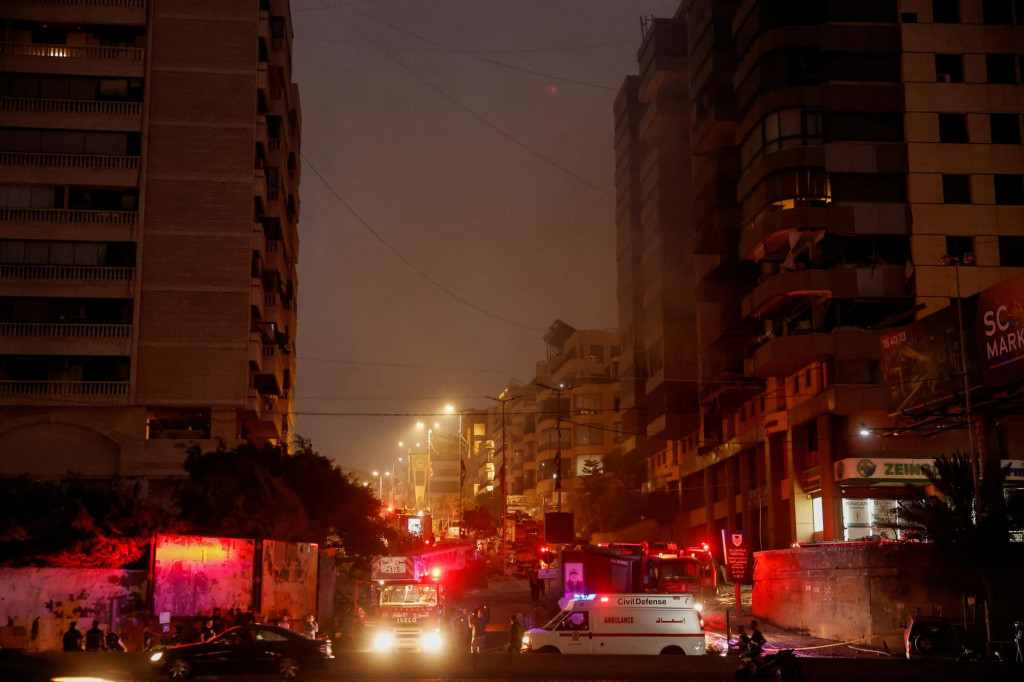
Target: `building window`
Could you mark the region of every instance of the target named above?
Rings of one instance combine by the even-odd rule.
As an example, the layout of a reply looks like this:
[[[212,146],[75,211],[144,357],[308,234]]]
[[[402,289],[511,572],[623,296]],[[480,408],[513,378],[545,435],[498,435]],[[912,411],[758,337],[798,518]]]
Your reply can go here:
[[[991,140],[992,144],[1021,144],[1020,116],[1018,114],[990,114]]]
[[[1015,55],[1009,54],[986,54],[986,72],[987,82],[991,84],[1014,84],[1018,82],[1017,76]]]
[[[940,142],[947,143],[968,143],[967,119],[965,114],[938,114],[939,126],[939,134]]]
[[[950,204],[966,204],[970,203],[970,184],[968,175],[964,175],[942,174],[943,198],[943,203]]]
[[[983,0],[983,22],[986,24],[1013,24],[1013,19],[1012,5],[1010,0]]]
[[[590,345],[590,358],[591,362],[600,364],[604,362],[604,347],[600,345]]]
[[[932,8],[933,22],[938,23],[958,23],[960,19],[959,0],[932,0]]]
[[[587,393],[573,396],[573,410],[575,415],[591,414],[595,414],[600,412],[602,408],[601,394],[597,393]]]
[[[963,54],[935,54],[936,80],[940,82],[953,83],[962,83],[964,79],[963,72]]]
[[[1001,205],[1024,205],[1024,175],[1016,174],[996,174],[994,177],[995,203]]]
[[[957,259],[960,265],[974,265],[974,248],[973,237],[965,236],[954,236],[950,235],[945,238],[947,255]]]
[[[1024,236],[999,236],[998,242],[1000,265],[1006,267],[1024,267]]]
[[[614,443],[620,443],[624,441],[626,437],[626,435],[623,430],[623,422],[616,422],[614,425],[615,432],[614,437]]]

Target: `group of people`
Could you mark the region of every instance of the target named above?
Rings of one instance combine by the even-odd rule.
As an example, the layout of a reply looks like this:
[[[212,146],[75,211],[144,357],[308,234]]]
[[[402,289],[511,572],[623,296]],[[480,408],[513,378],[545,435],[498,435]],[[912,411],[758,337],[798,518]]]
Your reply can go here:
[[[763,634],[759,628],[757,620],[751,620],[749,626],[750,630],[749,635],[743,625],[738,626],[737,631],[737,641],[730,646],[741,656],[748,655],[755,655],[759,654],[767,642]]]
[[[87,651],[115,651],[122,652],[126,650],[120,636],[114,631],[107,633],[100,628],[99,620],[94,620],[90,629],[83,634],[78,628],[77,622],[73,621],[69,624],[69,628],[64,634],[62,639],[63,651],[68,652]]]

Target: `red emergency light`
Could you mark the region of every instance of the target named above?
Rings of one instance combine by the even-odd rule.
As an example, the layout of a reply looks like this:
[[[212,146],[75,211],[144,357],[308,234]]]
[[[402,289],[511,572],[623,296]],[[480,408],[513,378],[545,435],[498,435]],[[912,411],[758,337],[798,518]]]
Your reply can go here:
[[[434,568],[431,572],[431,577],[435,580],[439,580],[441,575],[441,570],[438,568]]]

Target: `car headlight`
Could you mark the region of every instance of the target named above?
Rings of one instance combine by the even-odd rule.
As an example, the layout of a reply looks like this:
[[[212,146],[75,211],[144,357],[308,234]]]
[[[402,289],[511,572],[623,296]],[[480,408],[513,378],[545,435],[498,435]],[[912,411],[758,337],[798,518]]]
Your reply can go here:
[[[391,650],[394,646],[395,640],[392,633],[381,631],[376,634],[374,638],[373,648],[378,651],[386,651]]]
[[[438,651],[442,646],[442,639],[439,632],[435,631],[423,633],[422,640],[422,648],[427,651]]]
[[[163,657],[163,652],[159,651],[154,653],[150,656],[150,661],[153,662],[159,662]]]
[[[703,608],[703,604],[699,602],[695,603],[693,608],[697,611],[701,612]]]

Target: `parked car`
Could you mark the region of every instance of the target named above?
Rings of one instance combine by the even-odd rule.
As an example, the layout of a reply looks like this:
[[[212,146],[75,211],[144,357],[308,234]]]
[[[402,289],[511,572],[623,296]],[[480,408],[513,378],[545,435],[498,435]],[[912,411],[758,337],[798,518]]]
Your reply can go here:
[[[285,679],[295,679],[304,671],[320,667],[333,657],[330,640],[310,639],[284,628],[266,625],[246,625],[232,628],[204,642],[170,647],[153,653],[150,660],[172,680],[186,680],[195,675],[254,674],[276,674]]]
[[[957,656],[962,650],[958,644],[951,621],[947,618],[941,617],[915,616],[907,623],[904,633],[905,650],[907,658],[926,656]]]

